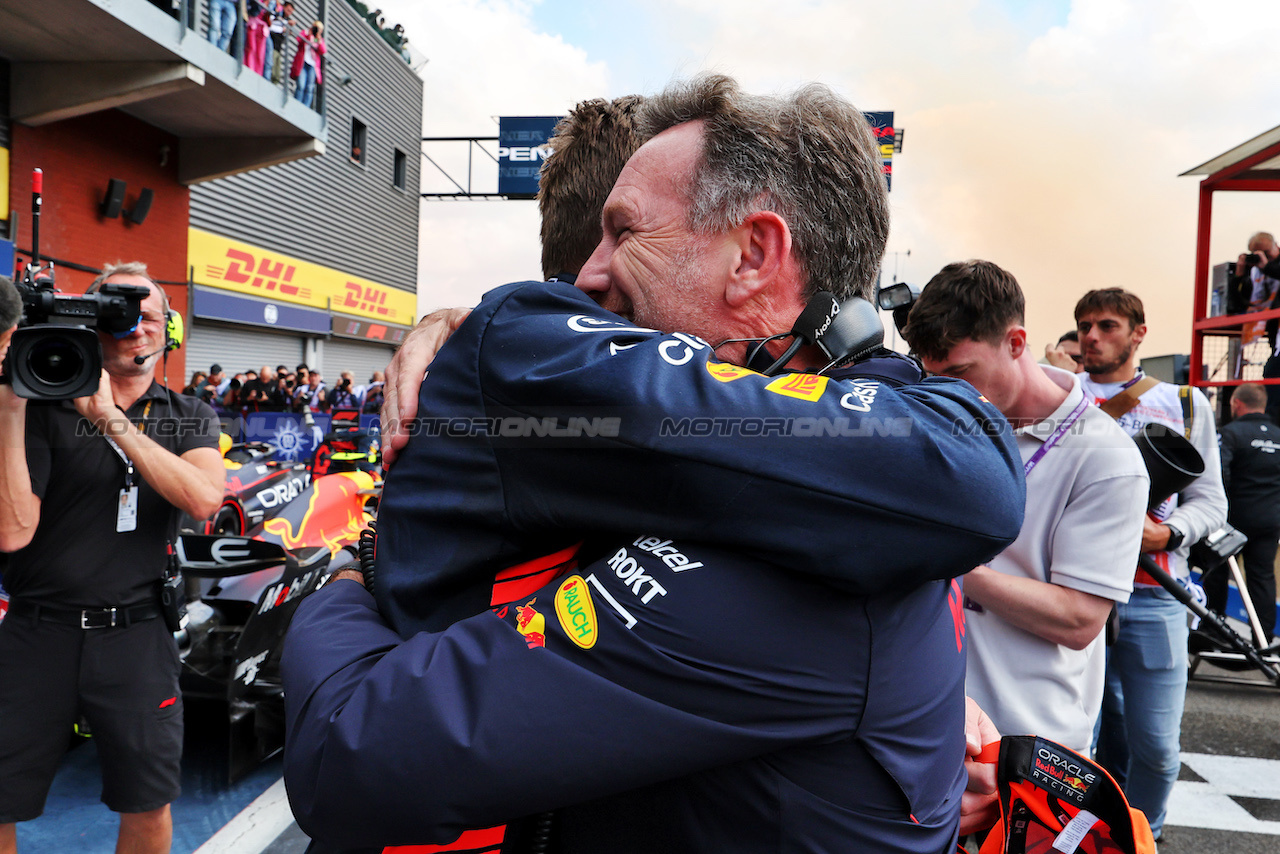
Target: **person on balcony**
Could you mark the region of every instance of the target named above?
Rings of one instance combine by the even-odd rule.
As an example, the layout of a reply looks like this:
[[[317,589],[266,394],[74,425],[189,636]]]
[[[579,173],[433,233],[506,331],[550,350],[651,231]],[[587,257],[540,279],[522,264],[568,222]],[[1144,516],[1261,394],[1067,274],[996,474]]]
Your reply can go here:
[[[313,106],[316,88],[323,83],[320,62],[327,49],[323,34],[323,23],[316,19],[309,29],[298,36],[297,49],[292,66],[290,75],[296,82],[294,94],[297,100],[309,108]]]

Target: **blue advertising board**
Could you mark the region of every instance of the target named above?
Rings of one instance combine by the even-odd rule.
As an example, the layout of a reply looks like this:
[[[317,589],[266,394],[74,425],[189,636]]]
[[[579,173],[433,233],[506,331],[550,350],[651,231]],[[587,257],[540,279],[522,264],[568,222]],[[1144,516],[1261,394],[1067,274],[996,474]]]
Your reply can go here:
[[[555,116],[536,117],[500,117],[499,123],[498,176],[498,193],[514,198],[534,198],[537,194],[540,169],[549,152],[546,143],[553,134],[555,126],[561,117]]]
[[[298,413],[272,412],[255,412],[235,421],[239,435],[231,435],[235,442],[263,442],[275,445],[278,449],[277,458],[300,462],[309,461],[330,427],[331,417],[325,413],[315,413],[312,417],[312,424],[308,425],[303,415]],[[360,428],[376,439],[380,437],[380,422],[378,414],[368,413],[360,416]]]
[[[243,323],[297,331],[328,334],[331,328],[332,320],[329,312],[301,307],[284,302],[274,302],[238,295],[222,289],[198,287],[194,288],[192,312],[197,317]]]

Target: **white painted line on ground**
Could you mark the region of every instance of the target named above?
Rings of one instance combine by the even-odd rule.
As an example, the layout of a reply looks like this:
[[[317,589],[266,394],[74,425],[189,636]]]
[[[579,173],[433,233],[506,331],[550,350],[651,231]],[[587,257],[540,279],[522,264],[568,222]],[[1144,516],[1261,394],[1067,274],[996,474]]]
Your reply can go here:
[[[293,818],[287,799],[283,778],[282,777],[196,850],[193,854],[259,854],[293,823]]]
[[[1181,760],[1207,782],[1177,781],[1170,798],[1166,822],[1170,825],[1273,835],[1280,836],[1280,821],[1264,821],[1257,819],[1228,796],[1236,796],[1280,800],[1280,760],[1187,753],[1182,753]]]

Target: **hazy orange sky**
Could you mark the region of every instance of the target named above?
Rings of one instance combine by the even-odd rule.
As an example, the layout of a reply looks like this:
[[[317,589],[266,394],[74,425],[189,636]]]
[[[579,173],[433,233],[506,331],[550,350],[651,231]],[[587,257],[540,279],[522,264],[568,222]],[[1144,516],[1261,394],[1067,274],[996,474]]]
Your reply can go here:
[[[1118,285],[1136,291],[1145,300],[1150,330],[1142,355],[1189,351],[1198,180],[1177,175],[1280,123],[1275,51],[1280,42],[1280,16],[1274,3],[1254,0],[1065,0],[1039,3],[992,0],[874,3],[815,0],[655,0],[644,5],[512,0],[386,0],[381,6],[426,57],[424,135],[496,135],[496,116],[562,114],[580,99],[655,91],[674,78],[712,69],[734,75],[750,90],[777,91],[820,79],[868,110],[893,110],[905,136],[904,151],[895,158],[887,274],[923,284],[949,261],[977,257],[995,261],[1015,273],[1028,294],[1030,339],[1039,347],[1072,326],[1072,306],[1085,289]],[[499,283],[538,276],[537,212],[533,202],[423,202],[419,311],[447,304],[470,304]],[[1232,260],[1255,230],[1280,230],[1279,198],[1266,194],[1217,194],[1212,260]],[[465,148],[435,147],[429,153],[457,175],[465,175]],[[496,167],[477,161],[473,189],[496,190]],[[423,190],[448,190],[450,185],[424,160]]]

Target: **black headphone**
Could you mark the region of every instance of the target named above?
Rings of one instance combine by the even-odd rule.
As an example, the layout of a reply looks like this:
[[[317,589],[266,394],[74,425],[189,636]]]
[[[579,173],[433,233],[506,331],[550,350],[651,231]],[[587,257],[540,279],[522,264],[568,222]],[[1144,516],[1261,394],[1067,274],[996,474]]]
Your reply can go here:
[[[866,358],[883,345],[884,329],[876,308],[865,298],[856,295],[840,303],[831,292],[821,291],[814,295],[797,318],[790,331],[763,338],[727,339],[715,345],[715,349],[734,343],[750,343],[747,353],[747,367],[767,376],[772,376],[780,372],[803,345],[816,345],[829,360],[823,371]],[[764,345],[787,338],[793,339],[783,354],[775,359]]]

